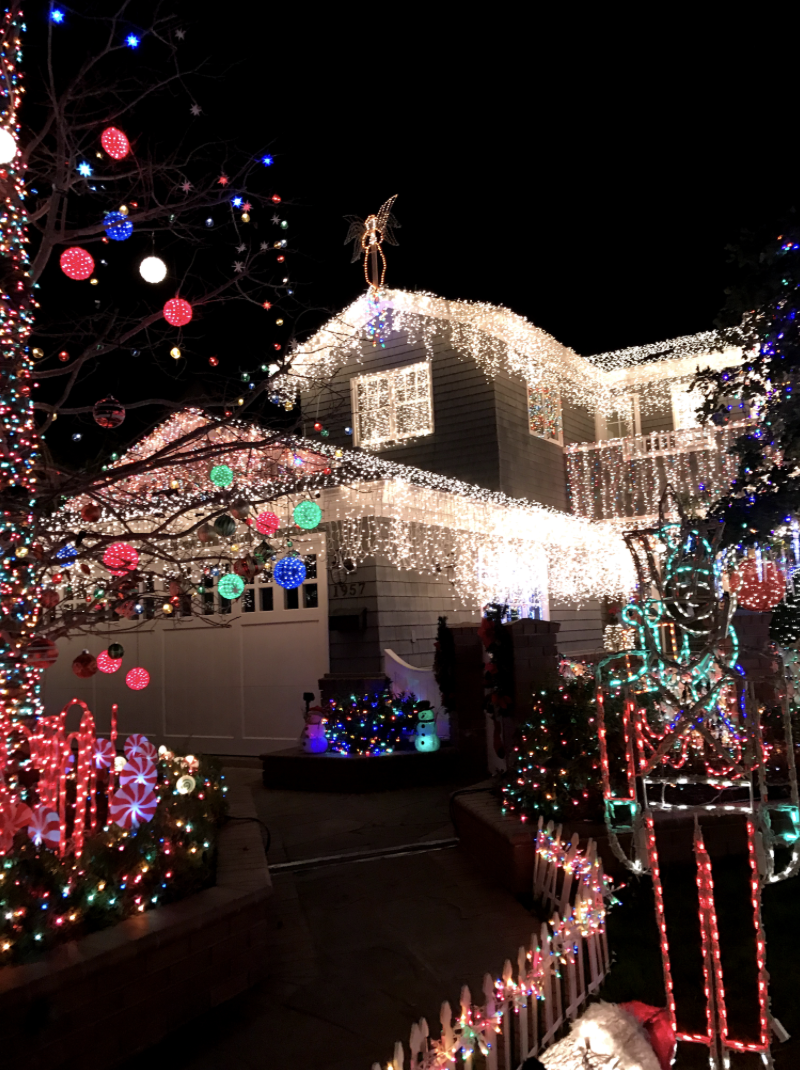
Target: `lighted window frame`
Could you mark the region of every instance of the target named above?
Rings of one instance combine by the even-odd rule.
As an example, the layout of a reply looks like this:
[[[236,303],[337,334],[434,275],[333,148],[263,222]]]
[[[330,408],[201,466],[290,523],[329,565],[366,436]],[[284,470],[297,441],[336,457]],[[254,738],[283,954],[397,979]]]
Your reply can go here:
[[[528,420],[529,430],[532,435],[563,446],[563,430],[562,409],[560,392],[557,386],[546,385],[542,383],[533,384],[527,383]]]
[[[432,389],[430,363],[424,361],[401,368],[356,376],[351,381],[351,393],[355,444],[368,449],[377,449],[431,434],[434,430]]]

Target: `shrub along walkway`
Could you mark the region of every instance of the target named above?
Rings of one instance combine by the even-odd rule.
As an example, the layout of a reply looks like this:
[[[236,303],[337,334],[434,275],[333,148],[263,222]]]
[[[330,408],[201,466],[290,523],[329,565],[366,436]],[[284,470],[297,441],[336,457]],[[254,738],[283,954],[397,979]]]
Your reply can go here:
[[[178,1031],[144,1057],[173,1070],[232,1070],[284,1066],[299,1070],[369,1070],[374,1060],[386,1064],[396,1039],[406,1040],[411,1023],[424,1015],[435,1027],[443,998],[457,1006],[461,984],[468,983],[478,994],[484,973],[500,974],[505,957],[515,958],[518,946],[528,941],[537,921],[518,901],[491,883],[459,848],[447,845],[455,835],[449,817],[449,794],[460,785],[415,788],[368,795],[338,795],[264,790],[257,769],[227,768],[228,781],[249,784],[260,816],[273,838],[268,855],[273,881],[269,978],[245,994]],[[367,852],[390,851],[411,843],[413,851],[359,860]],[[313,859],[345,853],[344,862],[308,862]],[[437,850],[424,849],[437,841],[445,843]]]

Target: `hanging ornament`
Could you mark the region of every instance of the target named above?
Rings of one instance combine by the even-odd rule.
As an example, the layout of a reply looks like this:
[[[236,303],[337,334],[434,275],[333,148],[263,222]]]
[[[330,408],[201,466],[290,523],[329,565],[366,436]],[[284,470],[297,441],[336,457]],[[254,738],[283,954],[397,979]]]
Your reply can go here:
[[[275,533],[280,526],[280,518],[273,512],[269,511],[265,511],[257,515],[256,522],[256,527],[259,533],[269,536]]]
[[[124,656],[124,649],[120,643],[113,643],[108,646],[107,652],[109,659],[122,659]]]
[[[786,589],[785,573],[773,562],[762,559],[760,569],[758,560],[754,557],[748,557],[740,563],[730,576],[730,589],[737,594],[739,605],[752,610],[765,611],[778,605],[784,597]]]
[[[293,518],[296,525],[306,530],[311,530],[317,527],[321,520],[322,514],[319,506],[314,500],[306,500],[298,504],[293,511]]]
[[[125,542],[117,542],[109,545],[103,555],[103,562],[111,574],[117,576],[123,576],[137,568],[139,561],[139,554],[135,548]]]
[[[177,779],[175,791],[182,795],[188,795],[196,788],[196,779],[190,775],[186,774]]]
[[[157,284],[161,282],[165,279],[167,272],[167,268],[165,262],[160,258],[154,255],[144,258],[141,262],[139,268],[140,274],[144,281],[153,284]]]
[[[182,355],[181,351],[179,347],[175,346],[170,351],[170,355],[173,359],[178,360]]]
[[[106,215],[103,222],[107,237],[112,240],[117,241],[123,241],[128,239],[133,233],[134,228],[132,222],[121,212],[111,212]]]
[[[147,670],[141,667],[134,667],[126,673],[125,681],[127,686],[131,689],[137,691],[142,690],[148,686],[150,682],[150,676]]]
[[[59,261],[62,271],[70,278],[76,281],[83,281],[91,277],[95,268],[94,260],[90,253],[84,249],[76,246],[68,248],[62,252]]]
[[[70,354],[67,350],[61,350],[58,355],[58,359],[62,362],[68,362]]]
[[[300,586],[306,578],[306,567],[301,558],[295,554],[289,554],[276,563],[273,574],[275,582],[285,589],[294,589]]]
[[[58,605],[60,600],[57,592],[52,589],[47,589],[42,592],[41,601],[42,605],[46,608],[54,608]]]
[[[192,307],[189,302],[177,297],[169,300],[165,303],[163,310],[164,317],[171,326],[180,327],[187,325],[191,321],[193,314]]]
[[[73,660],[72,667],[74,674],[80,678],[87,679],[93,676],[97,671],[97,663],[95,658],[86,650],[85,650]]]
[[[244,580],[238,574],[227,574],[221,578],[218,584],[218,592],[221,597],[231,601],[240,597],[244,590],[245,586]]]
[[[8,129],[4,128],[0,128],[0,164],[9,164],[14,158],[17,151],[17,144],[15,139]]]
[[[102,517],[102,508],[96,503],[91,502],[84,505],[81,510],[81,519],[87,522],[96,522]]]
[[[215,356],[208,357],[208,362],[211,367],[216,367],[219,363],[219,359]]]
[[[237,526],[234,518],[224,514],[216,518],[213,525],[218,534],[224,537],[232,536]]]
[[[109,396],[96,402],[93,408],[93,417],[96,423],[101,427],[107,429],[112,429],[118,427],[124,422],[126,414],[124,406],[112,396]]]
[[[234,472],[228,465],[224,464],[213,465],[209,472],[209,479],[217,486],[223,488],[230,486],[234,480]]]
[[[57,661],[59,651],[54,641],[42,636],[34,636],[28,646],[26,652],[26,659],[28,663],[39,669],[45,669],[50,667]]]
[[[74,545],[68,544],[59,549],[56,554],[57,560],[63,564],[68,564],[73,561],[74,561],[78,554],[76,547]]]
[[[111,157],[116,160],[124,159],[130,152],[130,145],[127,137],[122,131],[117,128],[112,126],[105,129],[101,136],[101,144],[105,152]]]
[[[103,651],[98,654],[96,661],[98,670],[103,673],[112,674],[118,671],[122,664],[122,658],[116,659],[110,657],[106,651]]]

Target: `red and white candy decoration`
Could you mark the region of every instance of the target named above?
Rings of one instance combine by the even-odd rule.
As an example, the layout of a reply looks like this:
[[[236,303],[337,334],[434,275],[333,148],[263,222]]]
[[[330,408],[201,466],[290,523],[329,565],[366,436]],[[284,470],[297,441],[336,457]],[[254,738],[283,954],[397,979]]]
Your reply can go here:
[[[148,788],[135,782],[120,787],[109,801],[109,820],[126,829],[134,829],[151,820],[157,809],[157,796]]]
[[[131,757],[120,772],[120,786],[126,786],[136,784],[141,785],[152,791],[155,789],[158,779],[157,769],[152,761],[145,757]]]
[[[108,769],[112,767],[116,754],[114,746],[109,740],[103,739],[97,739],[95,743],[95,753],[94,758],[96,769]]]
[[[155,762],[157,755],[157,751],[154,745],[142,733],[135,733],[128,736],[124,745],[125,755],[129,762],[132,758],[139,757],[148,759],[152,762]]]
[[[42,805],[38,805],[33,809],[28,827],[28,834],[33,843],[38,847],[43,845],[49,849],[54,849],[59,845],[61,838],[61,829],[58,814]]]

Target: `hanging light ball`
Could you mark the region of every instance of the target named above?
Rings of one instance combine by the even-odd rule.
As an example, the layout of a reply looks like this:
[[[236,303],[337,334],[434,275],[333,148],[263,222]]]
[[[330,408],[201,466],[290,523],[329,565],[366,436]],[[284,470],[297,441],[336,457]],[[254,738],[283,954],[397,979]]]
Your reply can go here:
[[[69,352],[65,350],[59,351],[58,357],[61,362],[65,362],[69,360]]]
[[[293,518],[296,525],[306,530],[312,530],[318,526],[322,517],[322,513],[318,504],[312,500],[305,500],[297,505],[293,512]]]
[[[111,643],[107,649],[107,654],[110,659],[122,659],[124,656],[124,649],[120,643]]]
[[[177,297],[169,300],[165,303],[163,310],[164,317],[170,325],[177,327],[185,326],[191,321],[193,313],[192,306],[185,300]]]
[[[83,679],[87,679],[93,676],[97,671],[98,666],[95,658],[86,650],[85,650],[73,660],[72,669],[75,675]]]
[[[11,133],[5,127],[0,130],[0,164],[9,164],[14,158],[17,151],[17,144],[15,139]]]
[[[306,578],[306,568],[302,559],[297,554],[289,554],[278,561],[274,568],[273,575],[275,582],[285,589],[294,589],[300,586]]]
[[[241,221],[244,223],[248,223],[250,220],[250,214],[246,211],[242,213],[241,217]]]
[[[176,360],[180,359],[182,354],[180,348],[175,345],[170,351],[170,356]]]
[[[135,548],[125,542],[117,542],[109,545],[103,555],[103,562],[111,574],[117,576],[123,576],[137,568],[139,561],[139,555]]]
[[[68,564],[76,559],[78,555],[78,550],[74,545],[68,544],[59,549],[56,554],[57,560],[63,564]]]
[[[150,682],[150,675],[148,671],[141,667],[134,667],[126,674],[125,681],[127,686],[131,689],[137,691],[142,690],[148,686]]]
[[[786,592],[786,575],[774,562],[762,560],[760,570],[755,557],[747,557],[733,572],[730,577],[730,587],[737,595],[739,604],[751,610],[764,611],[774,608],[782,601]]]
[[[105,152],[114,159],[119,160],[124,158],[130,153],[130,144],[126,135],[122,131],[112,126],[105,129],[101,135],[101,144]]]
[[[105,429],[112,429],[118,427],[123,423],[126,413],[123,405],[111,396],[109,396],[96,402],[93,408],[93,417],[96,423],[101,427]]]
[[[217,486],[223,488],[230,486],[234,480],[234,472],[227,464],[219,464],[214,466],[210,469],[209,476],[210,480]]]
[[[259,513],[256,519],[256,527],[259,533],[269,536],[275,533],[280,526],[280,519],[274,512],[268,511]]]
[[[111,212],[105,216],[103,224],[108,238],[115,241],[123,241],[128,239],[133,233],[134,228],[132,223],[122,212]]]
[[[321,422],[318,421],[314,423],[314,430],[318,432],[322,430],[323,426]]]
[[[241,576],[234,574],[227,574],[220,579],[218,585],[218,590],[220,597],[230,600],[234,600],[240,597],[244,590],[245,584]]]
[[[167,267],[164,261],[160,258],[154,255],[143,258],[139,266],[139,271],[142,278],[148,283],[155,284],[162,282],[165,278],[167,273]]]
[[[98,671],[108,674],[112,674],[118,671],[122,664],[122,658],[116,659],[110,657],[106,651],[102,651],[98,655],[96,660]]]
[[[45,669],[51,667],[56,661],[59,653],[55,642],[43,636],[34,636],[26,649],[26,661],[38,669]]]
[[[94,259],[88,251],[76,245],[65,250],[60,255],[59,263],[62,271],[70,278],[76,281],[83,281],[90,278],[94,271]]]

